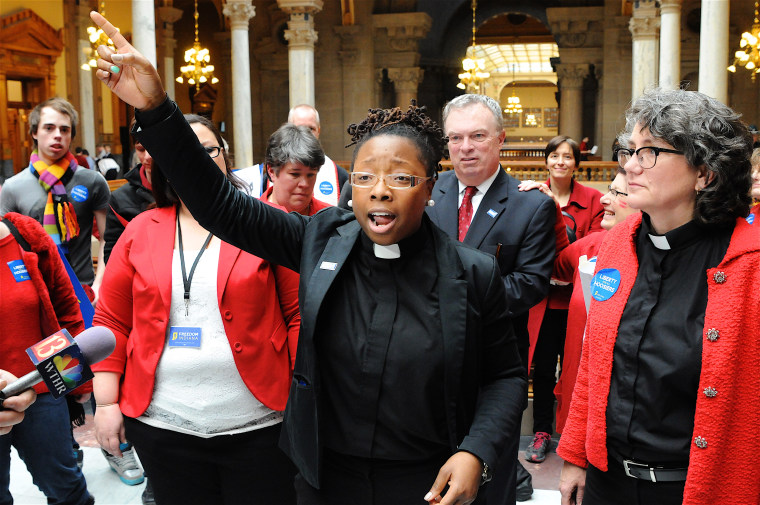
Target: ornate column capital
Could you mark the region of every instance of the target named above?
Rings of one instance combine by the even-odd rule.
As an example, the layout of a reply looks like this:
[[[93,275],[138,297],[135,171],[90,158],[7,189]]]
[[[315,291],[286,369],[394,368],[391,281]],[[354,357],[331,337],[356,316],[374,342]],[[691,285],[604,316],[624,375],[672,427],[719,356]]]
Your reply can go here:
[[[388,77],[394,84],[396,91],[417,93],[418,86],[422,81],[424,73],[424,70],[418,67],[403,67],[401,68],[388,68]]]
[[[160,20],[165,23],[174,23],[180,19],[183,14],[183,10],[170,6],[162,6],[157,8],[158,15]]]
[[[629,28],[634,40],[650,38],[654,38],[658,35],[660,24],[660,18],[648,17],[631,17],[629,24]]]
[[[682,0],[661,0],[659,4],[660,6],[660,14],[675,14],[680,13],[681,10]]]
[[[248,31],[250,21],[255,15],[255,7],[252,5],[251,0],[228,0],[223,9],[223,14],[229,18],[231,30],[235,30],[242,29]]]
[[[287,14],[303,13],[313,15],[323,10],[324,0],[277,0],[278,7]]]
[[[432,26],[432,20],[431,16],[423,12],[411,12],[400,14],[377,14],[372,16],[374,25],[376,31],[386,31],[388,38],[388,46],[395,51],[411,51],[416,52],[418,49],[418,41],[426,37]]]
[[[560,64],[555,65],[558,78],[558,82],[560,89],[582,88],[583,82],[590,72],[590,64]]]

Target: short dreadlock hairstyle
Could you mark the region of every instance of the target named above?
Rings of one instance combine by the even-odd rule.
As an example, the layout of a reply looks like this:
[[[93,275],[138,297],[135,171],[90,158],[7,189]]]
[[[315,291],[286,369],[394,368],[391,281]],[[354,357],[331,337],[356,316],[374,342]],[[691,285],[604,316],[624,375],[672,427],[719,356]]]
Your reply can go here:
[[[425,114],[426,107],[416,107],[416,101],[412,100],[408,109],[405,113],[398,107],[390,109],[369,109],[369,114],[361,123],[349,125],[347,130],[353,141],[345,147],[356,145],[351,164],[352,170],[358,152],[363,144],[372,138],[382,135],[392,135],[410,139],[418,149],[418,159],[426,168],[427,176],[436,178],[445,145],[445,140],[443,132],[439,125]]]

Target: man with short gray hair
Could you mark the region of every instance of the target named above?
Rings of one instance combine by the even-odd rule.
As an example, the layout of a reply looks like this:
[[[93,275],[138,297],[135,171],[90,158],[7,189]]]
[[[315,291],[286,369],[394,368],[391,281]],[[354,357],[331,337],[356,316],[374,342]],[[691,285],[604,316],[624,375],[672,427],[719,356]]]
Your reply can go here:
[[[441,173],[432,194],[435,205],[426,209],[433,222],[454,238],[495,256],[506,288],[508,309],[518,340],[518,344],[527,377],[529,341],[527,326],[529,309],[540,302],[547,294],[552,270],[556,244],[555,236],[556,208],[552,199],[537,191],[519,192],[518,181],[502,170],[499,159],[501,147],[505,139],[501,107],[494,99],[483,95],[464,94],[447,103],[443,112],[444,134],[448,137],[450,155],[454,170]],[[532,494],[530,475],[517,461],[520,425],[513,427],[512,440],[496,467],[493,480],[483,489],[488,505],[511,503],[527,500]]]

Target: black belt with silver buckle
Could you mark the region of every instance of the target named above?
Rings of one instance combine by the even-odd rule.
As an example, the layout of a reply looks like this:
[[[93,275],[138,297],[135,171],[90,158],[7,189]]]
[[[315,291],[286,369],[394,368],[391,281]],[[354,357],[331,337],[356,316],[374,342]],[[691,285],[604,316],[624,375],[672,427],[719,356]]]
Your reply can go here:
[[[626,475],[633,478],[655,482],[678,482],[685,481],[687,476],[687,468],[671,468],[653,467],[646,464],[635,462],[631,460],[622,459],[623,466]]]

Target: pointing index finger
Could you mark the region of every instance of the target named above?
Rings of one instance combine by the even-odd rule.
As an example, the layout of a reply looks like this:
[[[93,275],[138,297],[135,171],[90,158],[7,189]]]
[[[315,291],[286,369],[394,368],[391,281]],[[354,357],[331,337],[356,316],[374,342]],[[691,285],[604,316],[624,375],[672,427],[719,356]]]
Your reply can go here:
[[[106,18],[96,11],[91,11],[90,14],[91,19],[98,25],[113,42],[117,50],[125,49],[131,49],[132,47],[125,37],[118,31],[114,25],[109,22]]]

